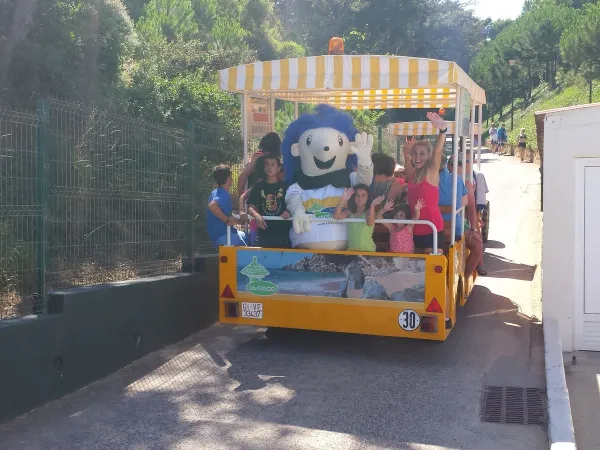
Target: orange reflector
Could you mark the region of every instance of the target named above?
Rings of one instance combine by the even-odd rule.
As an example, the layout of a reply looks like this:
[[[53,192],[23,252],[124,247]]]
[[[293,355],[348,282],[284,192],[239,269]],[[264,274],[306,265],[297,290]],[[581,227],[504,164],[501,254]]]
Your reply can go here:
[[[221,295],[222,298],[236,299],[229,285],[226,285],[226,286]]]
[[[441,266],[435,266],[435,272],[439,274],[440,273],[442,273],[443,269],[443,267]]]
[[[438,313],[442,313],[443,311],[439,303],[435,297],[434,297],[430,304],[429,305],[426,310],[427,312]]]

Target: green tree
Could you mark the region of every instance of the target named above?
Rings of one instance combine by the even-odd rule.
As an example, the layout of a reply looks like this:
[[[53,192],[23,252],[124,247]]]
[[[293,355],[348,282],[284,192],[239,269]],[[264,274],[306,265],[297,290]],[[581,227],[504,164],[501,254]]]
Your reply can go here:
[[[144,14],[137,23],[137,30],[145,39],[158,41],[163,40],[170,42],[176,40],[189,40],[198,37],[198,27],[194,17],[194,11],[191,0],[152,0],[144,7]]]
[[[120,81],[122,63],[129,59],[137,44],[132,22],[120,0],[64,0],[60,2],[48,1],[39,1],[28,18],[26,32],[17,36],[11,32],[14,22],[23,23],[23,14],[19,14],[5,3],[0,3],[0,56],[5,80],[0,80],[0,100],[19,107],[32,107],[38,97],[50,96],[87,102],[98,102],[103,99],[112,98]],[[14,39],[12,51],[3,45],[7,38]]]
[[[600,2],[597,3],[584,5],[582,14],[578,16],[564,32],[561,39],[560,45],[563,58],[575,68],[583,73],[584,77],[591,85],[591,81],[600,77]]]

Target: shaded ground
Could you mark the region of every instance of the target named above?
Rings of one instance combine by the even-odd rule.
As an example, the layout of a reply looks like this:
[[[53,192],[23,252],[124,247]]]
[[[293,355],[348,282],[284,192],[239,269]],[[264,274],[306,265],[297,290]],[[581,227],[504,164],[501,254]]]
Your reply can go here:
[[[0,449],[122,448],[127,449],[344,449],[529,449],[547,449],[546,432],[542,427],[481,423],[479,413],[483,385],[544,386],[542,326],[531,316],[539,316],[540,217],[535,209],[539,203],[539,173],[536,165],[519,165],[514,158],[500,158],[488,154],[483,157],[498,160],[483,167],[491,190],[492,215],[490,237],[495,243],[486,257],[490,277],[480,279],[448,340],[444,343],[310,332],[293,332],[274,340],[266,339],[261,329],[217,325],[175,346],[149,356],[110,377],[0,428]]]

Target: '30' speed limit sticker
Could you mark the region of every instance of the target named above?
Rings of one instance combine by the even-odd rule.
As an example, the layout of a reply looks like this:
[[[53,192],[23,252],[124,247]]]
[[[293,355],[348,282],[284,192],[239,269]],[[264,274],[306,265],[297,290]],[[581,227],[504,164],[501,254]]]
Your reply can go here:
[[[420,323],[420,316],[413,310],[408,309],[401,312],[398,317],[398,322],[400,326],[403,330],[410,331],[414,331],[419,327]]]

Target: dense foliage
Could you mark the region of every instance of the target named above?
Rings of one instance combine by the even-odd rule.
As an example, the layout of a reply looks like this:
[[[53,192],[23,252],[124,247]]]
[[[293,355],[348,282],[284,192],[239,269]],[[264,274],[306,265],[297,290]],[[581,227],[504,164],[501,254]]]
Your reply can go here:
[[[499,32],[503,25],[479,20],[456,0],[367,1],[363,0],[19,0],[0,0],[0,102],[16,108],[34,108],[36,99],[47,96],[96,104],[106,103],[130,115],[181,127],[191,120],[212,121],[237,130],[239,119],[239,98],[218,90],[215,77],[218,69],[248,62],[326,53],[328,40],[337,35],[345,38],[347,53],[396,54],[454,60],[466,69],[487,35]],[[355,113],[357,123],[373,133],[384,115],[380,111]],[[278,101],[277,128],[282,130],[293,116],[293,108]]]
[[[569,70],[574,69],[584,71],[589,82],[600,76],[600,3],[592,4],[586,1],[556,0],[526,0],[522,16],[510,23],[502,23],[499,33],[497,23],[490,24],[490,33],[481,50],[472,60],[470,66],[470,74],[487,92],[490,113],[502,115],[512,98],[522,99],[528,104],[531,100],[533,90],[542,83],[548,83],[551,90],[556,89],[561,78],[565,78]]]
[[[513,96],[529,102],[535,87],[544,82],[554,89],[568,70],[582,71],[589,82],[600,74],[600,4],[582,0],[526,0],[522,16],[515,20],[480,20],[458,0],[174,0],[0,0],[0,102],[15,107],[32,109],[39,97],[53,97],[95,104],[105,103],[130,115],[181,127],[191,120],[212,121],[236,130],[239,122],[239,99],[218,89],[216,75],[218,69],[253,61],[326,53],[328,40],[333,36],[343,36],[348,54],[398,54],[458,61],[486,89],[492,113],[504,112]],[[378,123],[394,120],[415,120],[409,112],[390,111],[386,114],[369,112],[355,113],[356,121],[373,133]],[[277,128],[283,129],[293,115],[293,109],[278,101]]]
[[[595,79],[600,79],[600,2],[597,3],[584,5],[583,10],[568,27],[563,34],[561,40],[561,52],[565,61],[573,65],[573,67],[581,71],[586,79],[590,82]]]

